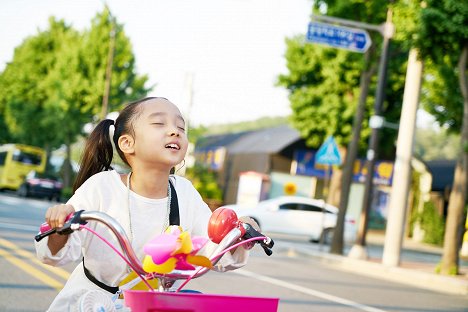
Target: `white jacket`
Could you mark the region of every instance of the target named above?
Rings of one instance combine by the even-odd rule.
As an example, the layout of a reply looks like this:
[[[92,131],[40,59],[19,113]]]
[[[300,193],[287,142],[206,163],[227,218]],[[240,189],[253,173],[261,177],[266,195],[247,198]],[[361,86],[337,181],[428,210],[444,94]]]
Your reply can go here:
[[[167,217],[167,198],[159,199],[151,199],[140,196],[132,191],[128,192],[127,188],[116,171],[105,171],[92,176],[79,188],[68,202],[76,211],[83,210],[104,212],[116,219],[126,231],[128,237],[133,237],[132,246],[137,256],[142,260],[144,256],[143,249],[144,244],[152,238],[164,231],[163,227]],[[122,279],[126,277],[128,273],[126,263],[108,246],[93,234],[86,230],[71,233],[66,244],[56,255],[52,255],[47,245],[48,237],[36,243],[37,256],[42,262],[55,266],[62,266],[72,262],[80,261],[84,255],[87,269],[100,281],[109,286],[118,286]],[[188,179],[178,176],[172,176],[172,181],[177,193],[179,206],[180,226],[192,236],[202,236],[207,237],[207,224],[212,212]],[[48,311],[69,311],[77,302],[82,294],[89,290],[101,289],[85,277],[82,262],[75,269],[64,287],[54,300]],[[247,262],[248,252],[243,248],[238,248],[234,254],[226,253],[219,263],[217,269],[221,271],[230,270],[243,266]],[[86,226],[96,231],[120,250],[117,242],[112,233],[101,224],[91,221]],[[129,202],[131,217],[131,232],[129,213],[127,207]],[[110,293],[103,291],[111,297]]]

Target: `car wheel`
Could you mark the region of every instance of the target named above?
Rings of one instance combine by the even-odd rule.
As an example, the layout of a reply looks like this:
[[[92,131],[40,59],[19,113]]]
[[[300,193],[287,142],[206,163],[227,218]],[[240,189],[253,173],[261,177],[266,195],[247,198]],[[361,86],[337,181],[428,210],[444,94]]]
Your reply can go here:
[[[60,202],[60,194],[54,194],[50,196],[49,199],[51,201]]]
[[[326,228],[328,229],[324,229],[321,236],[320,241],[322,244],[331,245],[333,237],[334,230],[332,229],[334,228]]]
[[[29,196],[27,186],[23,184],[24,185],[21,185],[19,189],[17,190],[17,194],[20,198],[21,197],[25,198]]]

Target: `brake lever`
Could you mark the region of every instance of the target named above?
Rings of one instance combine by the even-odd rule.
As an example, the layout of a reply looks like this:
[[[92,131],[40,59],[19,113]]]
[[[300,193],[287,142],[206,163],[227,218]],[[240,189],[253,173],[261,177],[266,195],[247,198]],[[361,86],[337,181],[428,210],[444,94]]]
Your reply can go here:
[[[242,223],[243,228],[245,229],[245,233],[242,237],[242,238],[247,239],[258,237],[263,237],[264,239],[260,241],[255,241],[255,243],[258,243],[264,249],[265,253],[270,257],[273,253],[271,249],[274,245],[274,241],[269,237],[265,235],[264,235],[258,231],[251,225],[247,223]]]

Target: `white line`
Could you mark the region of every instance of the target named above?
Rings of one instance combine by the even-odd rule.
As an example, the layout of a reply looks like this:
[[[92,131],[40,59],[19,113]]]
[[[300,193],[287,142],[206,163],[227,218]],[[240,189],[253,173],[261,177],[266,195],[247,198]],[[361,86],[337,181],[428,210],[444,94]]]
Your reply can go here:
[[[19,230],[23,230],[35,232],[39,232],[39,226],[25,225],[20,224],[16,224],[0,222],[0,228],[13,229]]]
[[[243,269],[238,269],[231,272],[259,280],[282,287],[287,288],[307,294],[313,296],[318,297],[330,301],[355,308],[363,311],[372,312],[385,312],[387,311],[360,304],[353,301],[342,298],[325,293],[308,288],[300,286],[269,277],[251,272]]]

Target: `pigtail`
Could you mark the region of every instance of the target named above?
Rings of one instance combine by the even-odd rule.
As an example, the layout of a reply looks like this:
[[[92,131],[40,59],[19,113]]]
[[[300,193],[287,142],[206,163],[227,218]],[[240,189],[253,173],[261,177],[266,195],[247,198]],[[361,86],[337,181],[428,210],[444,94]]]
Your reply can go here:
[[[112,169],[111,164],[113,157],[113,148],[109,133],[110,126],[114,124],[114,121],[109,119],[105,119],[98,124],[92,132],[87,140],[82,156],[80,168],[73,186],[73,193],[91,176],[99,172]]]

